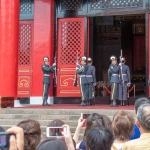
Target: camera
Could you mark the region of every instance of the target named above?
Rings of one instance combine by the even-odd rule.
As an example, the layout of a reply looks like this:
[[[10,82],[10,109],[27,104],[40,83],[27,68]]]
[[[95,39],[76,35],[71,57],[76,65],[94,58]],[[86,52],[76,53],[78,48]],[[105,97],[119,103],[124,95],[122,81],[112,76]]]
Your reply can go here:
[[[47,127],[46,130],[46,137],[56,137],[61,136],[62,138],[67,131],[67,128],[65,127]]]
[[[85,119],[84,123],[83,123],[82,127],[86,127],[86,118],[87,119],[89,115],[92,115],[90,114],[85,114],[81,113],[81,120],[84,120]]]
[[[10,142],[9,142],[11,134],[10,134],[6,132],[0,132],[0,148],[8,148],[10,146]]]

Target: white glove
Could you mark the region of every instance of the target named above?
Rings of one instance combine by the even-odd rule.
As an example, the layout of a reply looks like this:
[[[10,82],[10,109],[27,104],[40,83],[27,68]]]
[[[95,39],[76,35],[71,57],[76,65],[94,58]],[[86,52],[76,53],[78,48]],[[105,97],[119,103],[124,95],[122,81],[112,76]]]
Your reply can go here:
[[[130,87],[131,85],[130,81],[128,84],[127,82],[127,87]]]
[[[82,66],[79,68],[79,72],[83,72],[84,71],[84,67]]]
[[[93,83],[94,88],[96,85],[96,83]]]
[[[54,64],[51,66],[56,67],[56,63],[52,63]]]
[[[80,69],[78,68],[80,67],[76,67],[76,70]]]
[[[119,66],[122,66],[122,63],[119,63]]]

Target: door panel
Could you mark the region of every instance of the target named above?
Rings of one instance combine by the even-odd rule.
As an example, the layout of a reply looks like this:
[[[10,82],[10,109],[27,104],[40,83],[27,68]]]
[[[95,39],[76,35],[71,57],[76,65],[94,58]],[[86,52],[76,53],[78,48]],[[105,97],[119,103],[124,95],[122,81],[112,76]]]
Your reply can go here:
[[[33,43],[32,45],[33,39],[32,41],[33,35],[33,21],[20,21],[19,28],[19,40],[18,57],[18,80],[17,93],[17,97],[21,97],[19,98],[25,97],[29,97],[31,96],[32,78],[32,49]]]
[[[80,92],[79,85],[76,87],[73,86],[76,69],[76,61],[77,53],[78,51],[78,56],[79,58],[84,55],[84,31],[84,27],[85,19],[83,18],[69,18],[65,19],[58,19],[58,51],[57,68],[57,72],[58,82],[56,96],[59,97],[80,97]]]

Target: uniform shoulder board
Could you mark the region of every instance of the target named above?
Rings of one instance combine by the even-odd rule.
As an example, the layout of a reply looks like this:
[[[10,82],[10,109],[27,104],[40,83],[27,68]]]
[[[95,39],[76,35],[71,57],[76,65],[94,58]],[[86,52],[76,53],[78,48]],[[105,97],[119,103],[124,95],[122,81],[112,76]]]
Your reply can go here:
[[[41,66],[44,67],[45,67],[45,65]]]
[[[111,66],[111,70],[112,69],[115,67]]]

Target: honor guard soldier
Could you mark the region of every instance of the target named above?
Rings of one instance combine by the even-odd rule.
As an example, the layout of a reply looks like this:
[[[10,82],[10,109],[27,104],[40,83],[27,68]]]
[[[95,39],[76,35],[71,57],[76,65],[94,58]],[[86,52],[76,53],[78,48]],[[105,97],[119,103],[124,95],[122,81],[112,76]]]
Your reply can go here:
[[[92,64],[92,59],[90,57],[87,59],[88,65],[87,77],[88,83],[88,105],[94,105],[94,91],[95,93],[94,88],[96,85],[96,81],[95,68]]]
[[[116,101],[117,98],[118,100],[118,93],[119,95],[118,91],[119,81],[120,81],[119,76],[120,65],[117,66],[117,58],[114,56],[112,56],[110,57],[111,63],[110,67],[109,65],[108,74],[108,79],[111,86],[111,102],[110,106],[113,107],[117,106]]]
[[[88,94],[88,84],[87,75],[88,65],[86,63],[86,58],[84,55],[81,59],[81,62],[82,66],[79,66],[79,64],[76,68],[77,75],[78,73],[80,76],[80,88],[81,94],[82,98],[81,96],[82,101],[81,106],[87,106]]]
[[[44,60],[44,64],[42,66],[42,70],[44,75],[43,80],[43,104],[41,105],[45,106],[49,106],[50,104],[49,105],[47,101],[50,90],[50,73],[54,73],[54,70],[56,66],[55,62],[52,66],[49,66],[49,58],[48,57],[44,57],[43,60]]]
[[[121,106],[125,106],[125,100],[127,100],[127,87],[130,87],[131,83],[130,76],[130,70],[128,66],[126,65],[125,64],[126,61],[124,57],[122,57],[121,60],[120,75],[119,91],[119,96],[120,104]]]

